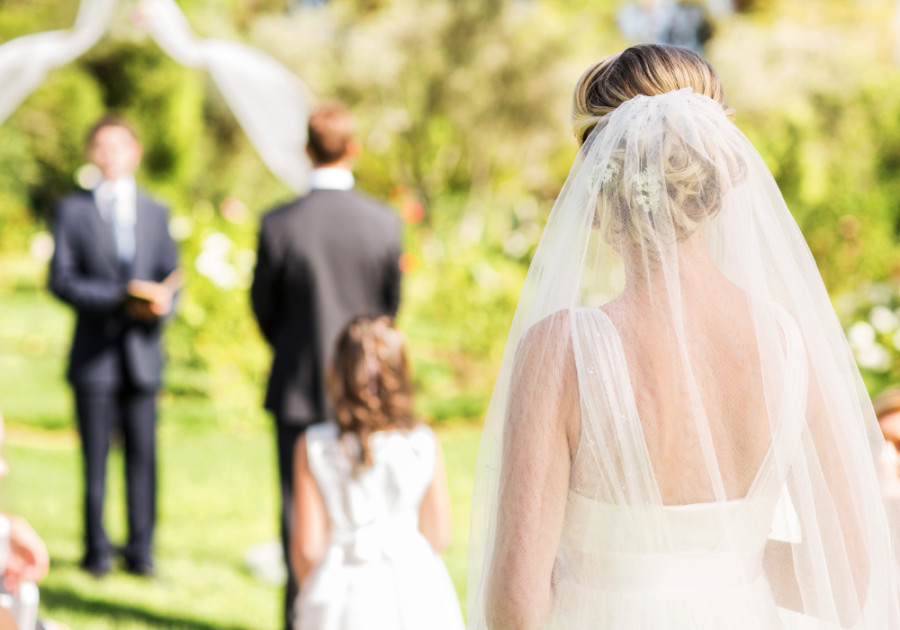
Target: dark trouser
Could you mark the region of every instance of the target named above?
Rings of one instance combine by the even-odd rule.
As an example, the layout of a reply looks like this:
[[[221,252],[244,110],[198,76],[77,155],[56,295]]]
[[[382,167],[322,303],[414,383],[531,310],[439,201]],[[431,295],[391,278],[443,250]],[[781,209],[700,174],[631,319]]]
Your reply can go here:
[[[288,570],[288,576],[284,604],[284,616],[285,630],[293,630],[294,616],[294,603],[298,594],[298,585],[290,566],[289,557],[290,538],[293,526],[293,487],[294,451],[296,443],[306,429],[308,425],[295,425],[287,424],[279,419],[277,423],[277,441],[278,463],[282,502],[281,523],[281,530],[284,555]]]
[[[104,391],[76,388],[75,395],[79,429],[83,452],[85,480],[85,562],[95,564],[107,562],[110,554],[110,545],[103,526],[103,512],[106,465],[110,442],[110,431],[116,427],[121,428],[124,438],[129,540],[122,553],[127,562],[139,565],[152,564],[151,546],[156,514],[156,459],[155,450],[156,392],[139,390],[128,385],[118,390]]]

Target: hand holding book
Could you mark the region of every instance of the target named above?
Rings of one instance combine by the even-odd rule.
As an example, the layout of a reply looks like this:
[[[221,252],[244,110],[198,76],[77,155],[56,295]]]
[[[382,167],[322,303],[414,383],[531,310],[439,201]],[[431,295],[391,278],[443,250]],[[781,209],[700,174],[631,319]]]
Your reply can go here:
[[[173,295],[183,283],[183,275],[181,270],[177,269],[161,282],[157,282],[142,280],[130,280],[127,286],[126,309],[137,320],[149,323],[167,315],[171,311]]]

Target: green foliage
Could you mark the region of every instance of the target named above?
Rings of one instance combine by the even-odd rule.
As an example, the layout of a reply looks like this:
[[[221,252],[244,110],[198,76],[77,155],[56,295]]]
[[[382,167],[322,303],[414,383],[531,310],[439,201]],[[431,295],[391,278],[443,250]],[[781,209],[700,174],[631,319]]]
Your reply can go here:
[[[868,390],[874,394],[886,389],[892,382],[896,382],[896,376],[900,371],[900,296],[895,285],[883,282],[864,282],[853,291],[842,294],[836,304],[839,315],[846,328],[847,337]]]
[[[210,397],[217,402],[224,420],[259,418],[260,387],[265,376],[267,355],[250,314],[246,292],[255,242],[255,221],[234,215],[235,222],[225,220],[216,209],[224,199],[235,198],[239,206],[260,210],[288,197],[287,191],[267,171],[243,135],[229,110],[204,73],[179,66],[131,25],[114,23],[112,34],[75,63],[54,72],[0,129],[0,252],[25,252],[34,233],[50,226],[52,202],[73,188],[73,175],[83,162],[83,140],[92,124],[107,110],[118,111],[134,123],[146,149],[138,180],[189,226],[179,251],[189,280],[166,338],[171,369],[167,376],[167,388],[179,395]],[[236,265],[239,277],[222,289],[197,272],[194,262],[209,234],[223,234],[232,242],[228,254]],[[0,10],[0,31],[12,36],[46,28],[52,18],[35,10],[27,27],[21,10]],[[6,267],[20,277],[5,278],[3,285],[35,287],[30,264]]]
[[[478,417],[485,408],[522,281],[545,220],[576,152],[567,124],[571,87],[588,62],[625,46],[615,28],[616,3],[492,0],[333,0],[327,7],[286,13],[286,2],[186,0],[181,4],[202,35],[240,40],[268,51],[296,72],[318,97],[344,99],[356,110],[365,150],[356,170],[359,187],[377,198],[389,199],[407,221],[407,274],[400,318],[412,341],[422,413],[437,420]],[[167,388],[174,396],[211,398],[228,423],[257,419],[269,357],[249,310],[247,293],[259,214],[291,195],[263,166],[205,72],[179,67],[120,15],[108,37],[79,61],[58,71],[0,129],[0,252],[24,252],[33,233],[45,227],[52,200],[71,186],[72,175],[82,162],[81,141],[90,124],[107,108],[119,110],[135,122],[146,146],[141,182],[172,208],[188,280],[167,335]],[[754,11],[719,25],[709,53],[739,114],[736,122],[760,148],[809,243],[829,290],[836,296],[864,283],[900,276],[900,97],[900,80],[883,43],[887,4],[833,1],[815,6],[787,0],[755,3]],[[8,37],[68,25],[70,2],[6,3],[0,13],[0,35]]]
[[[359,115],[365,151],[356,171],[359,184],[377,197],[390,198],[409,222],[406,243],[418,264],[405,280],[400,320],[412,339],[422,414],[437,420],[480,416],[486,407],[524,276],[545,219],[575,155],[575,145],[566,124],[570,83],[578,74],[567,66],[576,51],[564,12],[540,3],[467,0],[462,2],[410,0],[384,3],[360,17],[352,2],[338,2],[325,10],[301,13],[289,19],[263,20],[250,33],[252,42],[288,63],[316,94],[345,99]],[[411,209],[424,206],[424,216],[419,223]]]
[[[24,249],[24,236],[32,227],[32,219],[47,220],[54,200],[72,188],[74,167],[81,163],[83,139],[89,128],[104,110],[98,86],[83,69],[73,65],[56,73],[28,99],[28,105],[17,110],[8,122],[0,127],[0,208],[0,247],[7,249]]]
[[[785,3],[774,24],[748,19],[733,20],[721,33],[711,49],[711,60],[723,78],[730,101],[738,110],[736,122],[757,146],[775,177],[789,207],[804,234],[831,295],[839,295],[868,280],[883,279],[900,272],[900,252],[897,241],[900,213],[900,75],[891,60],[883,25],[889,16],[884,4],[854,11],[848,3],[832,2],[810,11],[799,4]]]
[[[264,18],[277,4],[239,8],[199,2],[185,3],[189,16],[219,16],[205,21],[206,35],[241,36],[282,58],[321,95],[346,99],[358,113],[367,150],[357,169],[360,186],[377,197],[392,198],[406,217],[410,204],[424,204],[424,221],[410,227],[406,240],[418,270],[408,276],[401,317],[413,340],[423,414],[439,419],[477,416],[484,409],[524,273],[545,215],[575,150],[565,131],[566,89],[559,66],[569,48],[564,22],[534,7],[498,1],[445,2],[335,3],[323,10],[302,12],[294,17]],[[1,130],[15,140],[29,115],[49,122],[34,126],[52,140],[67,139],[51,160],[35,158],[33,168],[10,168],[19,178],[0,188],[0,194],[19,195],[21,208],[31,205],[39,224],[46,220],[49,201],[66,191],[81,160],[80,141],[91,122],[106,108],[119,111],[135,122],[146,147],[140,181],[170,205],[181,228],[180,251],[189,279],[167,337],[169,364],[167,387],[174,395],[212,397],[224,418],[238,421],[261,416],[258,409],[268,358],[249,311],[247,293],[255,241],[255,221],[217,212],[222,203],[243,205],[256,214],[289,196],[264,168],[205,74],[179,67],[132,27],[115,23],[112,34],[76,63],[52,77],[79,77],[85,85],[66,92],[51,81],[34,95]],[[65,103],[74,91],[86,104],[80,117],[61,114],[46,97]],[[20,211],[21,236],[7,248],[23,250],[35,228]],[[22,136],[18,145],[34,152],[35,138]],[[3,220],[11,223],[17,215],[4,211]],[[216,258],[213,270],[200,261]]]
[[[711,59],[723,78],[730,102],[738,108],[737,124],[757,146],[776,179],[787,204],[803,232],[848,334],[869,391],[875,394],[900,376],[889,312],[897,306],[896,289],[900,279],[900,73],[892,60],[884,25],[890,21],[890,6],[873,3],[867,7],[832,1],[812,9],[800,3],[785,3],[770,21],[742,19],[731,22],[712,46]]]
[[[3,314],[3,325],[0,329],[0,402],[4,416],[21,424],[44,428],[57,429],[70,426],[72,403],[69,390],[64,381],[64,358],[67,354],[72,321],[71,313],[48,295],[34,292],[5,292],[0,292],[0,310]],[[11,260],[3,259],[3,267],[10,266]]]

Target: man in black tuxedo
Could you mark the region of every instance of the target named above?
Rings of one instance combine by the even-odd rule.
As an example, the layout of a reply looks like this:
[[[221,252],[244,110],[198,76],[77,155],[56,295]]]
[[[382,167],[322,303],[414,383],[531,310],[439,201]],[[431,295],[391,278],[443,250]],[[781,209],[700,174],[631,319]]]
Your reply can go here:
[[[121,553],[130,572],[141,575],[153,575],[151,547],[156,514],[155,401],[161,378],[160,336],[164,319],[170,311],[178,272],[176,250],[168,231],[167,210],[137,188],[133,174],[140,162],[142,150],[135,133],[125,120],[110,115],[98,122],[89,135],[87,155],[102,173],[102,179],[92,191],[78,191],[58,201],[55,214],[55,251],[51,263],[49,284],[52,292],[75,309],[77,317],[67,376],[74,389],[78,424],[83,450],[85,478],[85,553],[81,567],[98,577],[109,572],[111,548],[102,524],[106,461],[112,428],[120,427],[124,437],[129,539]]]
[[[338,103],[323,104],[310,118],[307,151],[313,163],[309,194],[267,214],[262,221],[256,270],[251,292],[253,307],[262,332],[275,351],[265,403],[276,419],[278,459],[282,496],[282,538],[285,559],[289,557],[288,551],[292,520],[293,460],[295,442],[309,425],[325,420],[328,415],[324,378],[338,333],[353,316],[396,314],[400,295],[400,223],[396,215],[383,206],[355,192],[351,168],[361,146],[353,137],[353,119],[346,107]],[[290,571],[285,602],[285,629],[291,629],[297,585]]]

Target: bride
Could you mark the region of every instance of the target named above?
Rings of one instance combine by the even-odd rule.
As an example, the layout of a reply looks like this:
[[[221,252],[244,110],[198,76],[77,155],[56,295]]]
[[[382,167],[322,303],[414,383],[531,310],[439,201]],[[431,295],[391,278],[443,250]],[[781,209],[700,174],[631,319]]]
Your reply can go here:
[[[857,628],[900,628],[897,584],[887,518],[873,463],[884,447],[871,406],[812,257],[761,157],[734,124],[716,73],[698,54],[670,46],[640,45],[597,62],[581,77],[574,93],[573,124],[581,149],[547,224],[524,287],[486,421],[478,463],[470,540],[469,629],[663,630],[668,629],[735,630]]]

